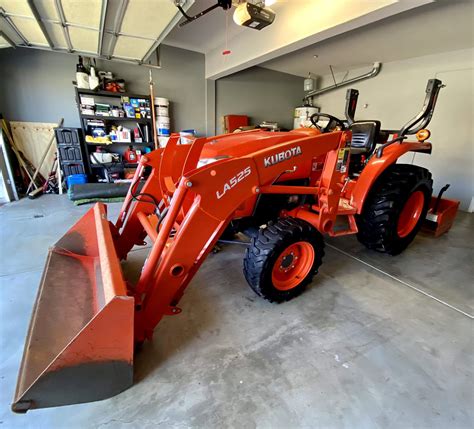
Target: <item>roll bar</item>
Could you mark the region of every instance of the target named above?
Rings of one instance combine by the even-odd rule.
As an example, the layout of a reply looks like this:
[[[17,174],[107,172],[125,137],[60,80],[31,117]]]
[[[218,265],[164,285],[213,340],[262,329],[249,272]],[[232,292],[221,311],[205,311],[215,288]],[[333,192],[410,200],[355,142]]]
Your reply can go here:
[[[418,114],[404,125],[398,134],[401,136],[416,134],[420,130],[426,127],[431,120],[437,100],[440,88],[446,87],[444,86],[441,80],[435,79],[429,79],[426,88],[426,94],[422,109]]]
[[[401,142],[405,139],[407,135],[412,135],[424,128],[429,124],[433,115],[440,89],[446,86],[438,79],[429,79],[426,88],[426,96],[421,111],[413,118],[406,123],[399,131],[391,130],[381,130],[388,134],[397,134],[396,138],[389,141],[379,147],[376,154],[379,159],[383,154],[384,149],[388,146],[399,141]],[[346,93],[345,117],[350,127],[355,121],[355,113],[359,94],[358,90],[350,88]]]
[[[403,136],[415,134],[420,130],[426,127],[431,120],[437,100],[440,88],[445,87],[440,79],[429,79],[426,88],[426,94],[422,109],[418,114],[404,125],[397,133],[399,136]],[[351,88],[347,90],[346,95],[345,117],[350,126],[354,121],[355,114],[359,93],[359,91]]]
[[[401,142],[405,139],[407,135],[412,135],[424,128],[429,124],[433,115],[440,89],[446,86],[439,79],[429,79],[427,85],[425,99],[421,111],[413,118],[404,125],[398,133],[397,137],[379,147],[376,154],[378,158],[382,157],[384,149],[388,146],[399,141]]]

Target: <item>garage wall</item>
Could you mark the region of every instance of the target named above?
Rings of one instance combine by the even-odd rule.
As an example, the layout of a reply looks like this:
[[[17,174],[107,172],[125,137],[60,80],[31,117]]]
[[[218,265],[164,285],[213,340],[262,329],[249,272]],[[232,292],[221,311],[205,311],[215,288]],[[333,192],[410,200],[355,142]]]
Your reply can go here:
[[[383,64],[382,72],[375,78],[355,83],[351,86],[360,91],[356,119],[380,119],[383,128],[398,129],[418,112],[424,99],[427,80],[434,77],[441,79],[447,86],[441,90],[433,118],[428,128],[433,132],[430,140],[433,144],[433,155],[415,154],[414,163],[429,168],[433,175],[435,193],[448,182],[451,186],[445,196],[461,200],[462,209],[467,210],[474,196],[474,157],[473,153],[474,117],[473,105],[474,101],[473,76],[474,50],[466,49]],[[321,106],[322,111],[344,118],[345,95],[347,87],[326,93],[315,99],[315,105]],[[332,76],[324,76],[319,87],[332,85]],[[401,162],[412,163],[413,153],[404,156]],[[352,71],[349,78],[368,71],[365,69]],[[341,81],[343,75],[337,75],[336,80]]]
[[[304,78],[259,67],[253,67],[216,81],[216,125],[218,134],[223,131],[222,116],[231,114],[249,115],[251,124],[258,124],[265,120],[278,122],[281,127],[291,129],[293,125],[293,109],[301,104],[304,95],[303,86]]]
[[[65,118],[65,126],[80,127],[72,82],[75,78],[76,65],[78,57],[74,55],[29,49],[0,49],[0,110],[8,120],[39,122],[57,122],[61,116]],[[201,134],[205,134],[205,101],[204,54],[163,45],[161,49],[162,70],[153,70],[153,77],[155,84],[155,95],[171,99],[171,116],[173,129],[177,130],[194,128]],[[98,61],[98,68],[112,71],[115,76],[126,79],[128,91],[147,94],[149,90],[149,69],[137,65],[106,61]]]

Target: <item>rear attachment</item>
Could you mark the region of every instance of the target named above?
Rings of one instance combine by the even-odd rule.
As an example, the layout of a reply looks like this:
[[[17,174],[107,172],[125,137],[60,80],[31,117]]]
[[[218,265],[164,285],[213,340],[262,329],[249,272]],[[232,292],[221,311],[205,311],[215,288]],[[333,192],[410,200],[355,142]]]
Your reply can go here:
[[[32,409],[87,402],[108,398],[119,393],[133,384],[133,338],[134,298],[128,296],[106,214],[106,207],[102,204],[97,204],[91,209],[50,249],[42,278],[27,337],[12,410],[16,412],[25,412]]]

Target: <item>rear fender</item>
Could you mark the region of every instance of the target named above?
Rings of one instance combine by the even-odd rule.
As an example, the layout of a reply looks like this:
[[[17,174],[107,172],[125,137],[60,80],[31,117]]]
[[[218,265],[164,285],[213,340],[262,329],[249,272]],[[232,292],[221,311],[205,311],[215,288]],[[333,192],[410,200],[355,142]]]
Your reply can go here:
[[[431,143],[403,142],[405,143],[396,143],[385,148],[382,157],[378,158],[374,155],[364,168],[355,185],[350,196],[350,201],[352,206],[357,208],[357,214],[361,213],[366,199],[375,182],[378,178],[388,167],[396,162],[400,156],[410,151],[418,152],[431,153]]]

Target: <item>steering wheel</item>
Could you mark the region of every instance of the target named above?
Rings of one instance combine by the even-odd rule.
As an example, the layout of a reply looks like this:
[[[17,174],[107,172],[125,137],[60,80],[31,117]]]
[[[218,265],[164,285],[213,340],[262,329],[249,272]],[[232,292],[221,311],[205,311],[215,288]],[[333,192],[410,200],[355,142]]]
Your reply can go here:
[[[345,123],[340,119],[336,117],[329,114],[323,113],[314,113],[310,118],[311,123],[317,128],[321,130],[321,132],[326,133],[332,131],[337,127],[335,126],[340,126],[343,131],[345,128]],[[321,117],[328,118],[329,120],[328,124],[323,128],[316,124]]]

